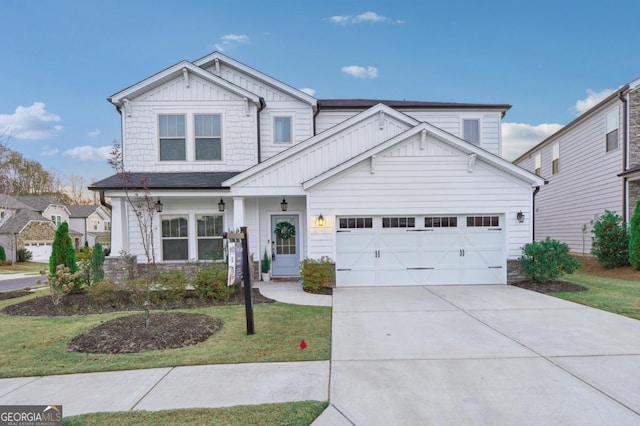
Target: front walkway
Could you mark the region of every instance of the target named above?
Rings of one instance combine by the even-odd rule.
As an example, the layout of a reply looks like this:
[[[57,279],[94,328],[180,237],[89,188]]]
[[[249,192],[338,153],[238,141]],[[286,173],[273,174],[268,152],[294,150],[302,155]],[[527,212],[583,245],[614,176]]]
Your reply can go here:
[[[313,425],[344,425],[435,424],[452,425],[575,424],[640,425],[640,321],[602,311],[510,286],[445,286],[437,287],[339,288],[334,290],[330,406]]]

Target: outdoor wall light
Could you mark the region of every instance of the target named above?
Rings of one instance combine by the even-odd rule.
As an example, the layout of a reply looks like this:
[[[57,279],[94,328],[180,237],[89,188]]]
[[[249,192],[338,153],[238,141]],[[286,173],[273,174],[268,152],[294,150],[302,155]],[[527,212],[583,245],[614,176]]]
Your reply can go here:
[[[525,219],[525,216],[523,212],[521,211],[519,211],[516,216],[516,218],[519,223],[523,223]]]
[[[288,208],[288,204],[284,197],[283,198],[281,204],[280,202],[281,211],[287,211]]]
[[[219,202],[218,203],[218,208],[219,212],[224,212],[225,210],[225,204],[223,199],[221,198]]]
[[[325,222],[324,218],[322,214],[320,214],[317,219],[317,226],[320,227],[324,227],[325,223]]]
[[[159,198],[154,206],[155,206],[155,208],[156,212],[161,213],[163,210],[163,205]]]

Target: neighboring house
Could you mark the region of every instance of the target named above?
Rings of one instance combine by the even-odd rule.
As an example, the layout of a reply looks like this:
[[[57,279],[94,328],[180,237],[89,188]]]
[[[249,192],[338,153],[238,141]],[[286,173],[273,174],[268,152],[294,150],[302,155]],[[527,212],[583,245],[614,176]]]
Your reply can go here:
[[[593,225],[606,209],[615,212],[628,222],[640,193],[640,78],[619,89],[536,146],[517,158],[514,163],[545,178],[548,182],[535,197],[534,239],[539,240],[550,237],[567,243],[574,252],[589,253],[591,249]]]
[[[328,256],[336,261],[337,286],[507,283],[507,269],[517,264],[522,245],[532,240],[533,189],[543,184],[543,179],[501,158],[501,120],[510,105],[446,103],[349,99],[319,100],[220,53],[216,52],[194,62],[182,61],[109,97],[121,115],[124,166],[130,173],[130,196],[145,189],[163,210],[155,218],[155,245],[160,263],[179,266],[188,261],[222,261],[222,232],[248,226],[250,251],[257,261],[265,250],[272,256],[272,276],[298,276],[301,259]],[[112,200],[111,253],[129,252],[144,258],[140,232],[118,176],[111,176],[90,186]],[[294,236],[282,231],[284,221],[294,228]]]
[[[70,228],[83,232],[81,238],[77,241],[76,248],[83,247],[86,241],[89,246],[94,246],[96,242],[100,242],[104,249],[108,249],[110,242],[110,228],[111,222],[109,210],[103,206],[99,205],[77,205],[73,206],[68,206],[70,219],[69,224]]]

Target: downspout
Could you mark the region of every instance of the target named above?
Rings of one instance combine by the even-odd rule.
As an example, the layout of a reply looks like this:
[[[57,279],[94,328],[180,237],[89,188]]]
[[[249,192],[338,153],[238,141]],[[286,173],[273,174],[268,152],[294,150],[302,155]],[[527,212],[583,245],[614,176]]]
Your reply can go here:
[[[108,203],[106,201],[105,192],[104,190],[100,190],[99,192],[100,200],[100,204],[105,207],[111,211],[112,210],[112,206]]]
[[[619,98],[623,105],[623,129],[622,133],[623,141],[622,148],[623,146],[622,172],[625,172],[627,168],[628,156],[628,148],[627,144],[628,139],[627,132],[627,114],[628,102],[624,94],[622,89],[619,94]],[[627,222],[629,206],[627,205],[628,201],[627,188],[627,177],[624,177],[622,184],[622,202],[623,218],[623,222]]]
[[[317,135],[316,134],[316,119],[320,111],[320,108],[319,104],[316,104],[316,109],[313,115],[313,136]]]
[[[536,210],[535,203],[535,198],[537,194],[540,190],[540,186],[538,186],[534,189],[533,193],[532,208],[532,241],[535,241],[535,214]],[[549,183],[550,182],[546,180],[545,179],[544,184],[545,185]]]
[[[260,120],[260,114],[262,110],[266,107],[266,103],[264,99],[265,98],[260,97],[259,100],[260,105],[257,109],[257,160],[258,164],[261,163],[261,141]]]

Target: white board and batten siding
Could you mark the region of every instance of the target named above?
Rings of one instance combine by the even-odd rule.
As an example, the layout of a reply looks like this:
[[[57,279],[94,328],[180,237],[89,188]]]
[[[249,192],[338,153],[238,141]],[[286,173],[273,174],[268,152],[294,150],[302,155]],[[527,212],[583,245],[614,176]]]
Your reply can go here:
[[[491,111],[484,111],[472,112],[460,111],[456,112],[448,111],[418,110],[400,109],[401,112],[421,122],[426,122],[435,126],[457,137],[462,138],[462,119],[478,119],[480,122],[480,146],[484,149],[496,155],[501,156],[501,136],[500,132],[501,124],[501,112]],[[321,110],[316,119],[316,131],[318,134],[361,112],[361,110]]]
[[[521,255],[521,247],[531,239],[531,217],[532,186],[527,183],[478,160],[470,174],[467,155],[429,137],[426,149],[420,149],[419,137],[413,137],[409,141],[399,144],[377,156],[373,174],[370,161],[366,160],[308,189],[307,201],[310,218],[309,241],[309,257],[316,258],[327,256],[336,259],[337,223],[340,217],[376,217],[381,216],[416,217],[416,223],[422,223],[425,216],[457,216],[461,222],[468,215],[499,215],[503,239],[500,245],[503,261],[501,272],[501,282],[506,282],[506,259],[515,259]],[[312,221],[321,213],[327,220],[325,228],[318,228]],[[521,210],[526,218],[524,223],[518,223],[515,216]]]
[[[255,143],[257,137],[256,106],[239,96],[193,75],[187,88],[182,76],[172,80],[130,101],[130,105],[122,114],[122,120],[124,147],[124,163],[130,172],[187,172],[210,171],[233,171],[246,169],[257,163],[257,151]],[[195,161],[194,114],[220,114],[222,131],[222,159],[218,161]],[[159,114],[185,114],[186,150],[186,161],[160,161],[158,126],[158,118]]]
[[[541,188],[535,199],[536,214],[535,225],[535,240],[539,241],[549,237],[567,243],[573,252],[582,253],[590,253],[593,224],[607,209],[623,216],[622,193],[622,179],[616,175],[622,171],[622,116],[619,125],[619,148],[610,152],[606,152],[606,114],[613,110],[621,110],[617,99],[563,134],[561,134],[520,161],[518,165],[530,171],[534,171],[536,154],[541,153],[541,176],[550,182]],[[552,174],[553,145],[559,143],[559,174]]]

